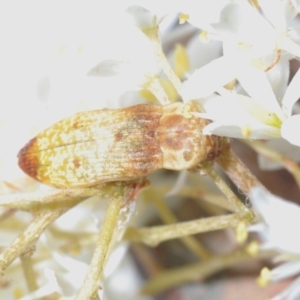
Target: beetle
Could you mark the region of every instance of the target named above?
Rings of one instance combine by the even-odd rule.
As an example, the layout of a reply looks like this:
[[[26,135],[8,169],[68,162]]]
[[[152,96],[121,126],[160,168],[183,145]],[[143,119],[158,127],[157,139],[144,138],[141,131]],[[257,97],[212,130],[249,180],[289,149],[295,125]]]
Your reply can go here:
[[[199,112],[200,108],[196,101],[191,101],[187,103],[178,102],[166,105],[142,104],[120,109],[105,109],[81,112],[58,122],[41,132],[27,143],[18,153],[18,165],[25,173],[44,184],[58,188],[86,187],[101,184],[106,182],[134,180],[145,177],[159,169],[182,170],[195,168],[204,161],[210,161],[220,154],[219,147],[220,138],[216,136],[203,136],[202,131],[209,121],[194,116],[192,112]]]

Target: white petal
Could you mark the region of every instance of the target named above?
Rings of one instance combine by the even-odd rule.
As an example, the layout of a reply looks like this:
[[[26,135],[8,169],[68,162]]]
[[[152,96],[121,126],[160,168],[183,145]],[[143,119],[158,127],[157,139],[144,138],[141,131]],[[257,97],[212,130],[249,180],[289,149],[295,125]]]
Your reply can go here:
[[[217,24],[212,24],[213,28],[220,33],[224,34],[228,36],[235,37],[237,41],[242,41],[253,45],[259,41],[263,41],[263,37],[265,39],[273,34],[274,31],[270,25],[258,12],[258,11],[245,1],[241,3],[230,3],[222,10],[220,18],[220,22]]]
[[[178,6],[179,12],[190,15],[189,16],[188,22],[197,27],[203,30],[210,32],[214,32],[214,28],[210,25],[219,21],[221,11],[228,2],[229,1],[219,0],[218,1],[214,0],[215,1],[181,1],[177,3],[174,1]]]
[[[226,124],[218,122],[212,122],[203,129],[203,134],[206,135],[215,135],[227,137],[238,138],[243,138],[243,136],[241,128],[235,125],[230,124]]]
[[[282,138],[266,141],[266,144],[280,153],[288,157],[297,162],[300,162],[300,152],[298,147],[291,144],[286,140]],[[277,170],[282,168],[282,165],[274,161],[270,160],[266,157],[262,155],[258,155],[258,163],[261,170]]]
[[[110,85],[115,85],[115,89],[116,88],[121,91],[138,90],[142,88],[145,83],[151,78],[155,77],[158,73],[159,69],[154,66],[149,68],[142,62],[132,62],[121,60],[107,60],[101,62],[90,70],[88,74],[90,76],[97,76],[101,77],[109,82],[110,80]]]
[[[112,87],[114,82],[117,89],[121,89],[120,86],[125,90],[136,90],[141,88],[147,82],[160,73],[160,67],[153,52],[153,48],[148,38],[135,26],[125,23],[124,26],[120,31],[117,43],[112,37],[112,46],[111,53],[107,54],[107,58],[102,60],[90,71],[89,75],[95,75],[110,79]]]
[[[140,29],[142,30],[149,29],[157,27],[161,23],[164,18],[164,15],[159,16],[152,12],[141,6],[136,5],[130,7],[126,10],[133,18],[136,26]]]
[[[38,289],[33,292],[28,294],[25,296],[21,298],[18,299],[20,300],[31,300],[40,299],[50,295],[54,293],[55,292],[60,292],[60,288],[57,286],[56,282],[53,281],[48,284],[42,286]]]
[[[298,146],[300,146],[300,136],[299,132],[300,124],[300,116],[299,114],[297,115],[292,116],[283,122],[281,129],[281,133],[282,137],[289,141],[292,144]]]
[[[203,67],[197,70],[183,83],[183,87],[181,91],[181,95],[184,101],[195,99],[208,96],[218,89],[234,79],[236,75],[235,69],[230,60],[229,60],[223,56],[219,58],[214,60]]]
[[[212,122],[203,129],[203,134],[208,135],[212,135],[212,134],[220,136],[224,136],[234,138],[239,138],[260,139],[268,139],[277,138],[279,134],[278,130],[276,128],[262,124],[248,124],[244,123],[236,124],[221,122]]]
[[[250,115],[254,117],[254,118],[267,125],[274,126],[278,125],[279,128],[279,124],[276,123],[277,117],[275,121],[269,111],[268,111],[257,101],[256,100],[246,96],[240,95],[237,94],[235,98],[236,98],[236,102]]]
[[[291,261],[280,265],[272,270],[272,282],[280,281],[298,274],[300,273],[300,261]]]
[[[288,296],[288,300],[298,300],[300,296],[300,277],[298,277],[288,288],[289,293]]]
[[[291,5],[290,5],[289,1],[284,1],[274,0],[272,1],[260,1],[259,4],[263,12],[266,17],[278,31],[285,31],[289,22],[297,15],[297,12],[295,8]]]
[[[179,172],[178,176],[175,182],[172,186],[172,187],[165,195],[165,197],[168,197],[176,195],[184,186],[186,184],[188,176],[188,171],[186,170],[182,170],[184,171]]]
[[[211,41],[207,43],[204,43],[200,40],[198,35],[195,36],[195,37],[191,39],[186,48],[190,63],[190,72],[194,71],[195,69],[200,68],[217,58],[221,56],[222,50],[222,43],[219,41]]]
[[[296,280],[285,289],[274,297],[273,296],[272,300],[298,300],[300,295],[300,278],[299,276]]]
[[[80,261],[64,255],[59,254],[58,252],[54,252],[53,256],[55,260],[60,266],[54,265],[54,269],[46,268],[44,270],[45,277],[49,280],[49,284],[58,292],[63,295],[69,297],[75,295],[78,289],[82,284],[86,275],[88,269],[88,265]]]
[[[96,76],[105,77],[118,76],[120,73],[123,68],[124,70],[124,66],[128,66],[129,62],[112,60],[110,59],[111,60],[106,60],[102,61],[91,69],[88,73],[89,76]]]
[[[68,282],[66,282],[64,283],[64,287],[68,286],[66,289],[66,294],[63,290],[61,286],[58,282],[57,277],[54,271],[55,270],[53,270],[49,268],[45,268],[44,270],[44,274],[47,279],[48,279],[50,287],[51,285],[54,291],[64,295],[65,296],[71,296],[75,294],[76,293],[76,289],[74,289],[74,287],[70,289]]]
[[[291,2],[295,9],[299,12],[300,10],[300,0],[291,0]]]
[[[239,120],[243,123],[251,123],[254,121],[258,121],[266,125],[273,126],[279,128],[281,124],[280,120],[276,116],[272,114],[268,111],[256,100],[244,95],[234,93],[227,90],[221,87],[218,91],[221,97],[214,96],[199,100],[199,101],[204,108],[207,114],[211,115],[210,119],[215,120],[222,120],[226,122],[229,120],[233,123],[233,120]],[[205,116],[202,117],[206,118]]]
[[[78,270],[73,273],[57,271],[55,272],[52,270],[46,269],[44,270],[45,274],[52,285],[56,285],[58,293],[66,297],[71,297],[75,295],[78,290],[78,289],[82,284],[84,280],[86,273],[82,273]],[[48,273],[48,277],[46,271],[53,271],[51,277]]]
[[[296,58],[300,58],[300,45],[296,43],[293,39],[288,37],[289,36],[282,36],[279,40],[278,38],[277,44],[278,48],[283,50],[288,53],[296,57]]]
[[[143,279],[135,265],[133,258],[128,252],[126,256],[122,261],[115,272],[110,275],[109,277],[105,277],[101,285],[103,289],[103,295],[100,299],[107,300],[118,300],[122,299],[127,300],[149,300],[154,299],[150,296],[143,296],[138,293],[144,283]]]
[[[124,258],[128,250],[128,244],[124,242],[115,247],[115,248],[110,255],[104,269],[104,275],[105,277],[109,277],[112,273],[116,271],[119,265]]]
[[[299,69],[296,74],[295,74],[288,87],[282,101],[282,107],[285,111],[288,116],[290,116],[292,113],[292,109],[296,101],[299,99],[300,95],[300,87],[299,89],[300,83],[300,69]]]
[[[280,118],[285,118],[282,111],[276,98],[266,74],[262,71],[249,65],[245,65],[242,69],[241,67],[238,76],[238,80],[242,86],[251,97],[257,101],[270,112],[276,114]]]
[[[96,221],[93,217],[92,213],[93,211],[85,205],[80,204],[73,209],[68,211],[64,214],[58,219],[54,222],[55,227],[62,231],[67,232],[76,232],[77,234],[89,232],[90,233],[94,232],[95,233],[99,231],[96,225]],[[52,239],[51,235],[46,237]],[[56,242],[51,240],[51,243]]]
[[[200,99],[198,101],[204,109],[206,113],[200,114],[195,114],[201,117],[213,120],[223,120],[225,121],[234,116],[240,116],[240,114],[244,114],[244,112],[239,105],[237,105],[232,95],[233,94],[229,92],[224,95],[221,96],[214,94],[212,96]]]
[[[300,43],[300,26],[298,25],[296,26],[295,26],[288,28],[287,32],[289,37],[290,37],[291,40],[298,44]]]
[[[52,253],[53,257],[58,264],[70,273],[77,272],[78,277],[81,278],[84,276],[88,269],[88,265],[85,263],[79,260],[66,255],[63,255],[56,251]],[[77,276],[74,276],[74,281],[76,277]]]
[[[287,55],[281,55],[280,59],[273,68],[266,72],[267,77],[276,96],[277,100],[283,99],[284,96],[287,88],[290,74],[290,68],[289,59]]]
[[[296,102],[293,108],[294,115],[295,114],[300,114],[300,104],[297,102]]]
[[[138,90],[141,86],[143,81],[143,77],[141,73],[136,69],[134,65],[127,61],[106,60],[101,62],[94,67],[88,72],[87,76],[96,76],[101,77],[109,81],[111,86],[115,85],[120,92],[128,90]]]
[[[296,238],[298,230],[300,226],[300,206],[292,203],[270,193],[262,187],[255,187],[250,194],[250,198],[254,208],[259,214],[268,226],[270,240],[266,241],[276,245],[275,250],[277,250],[295,254],[300,254],[300,245],[298,239]]]
[[[250,98],[245,96],[235,94],[224,89],[222,89],[218,92],[222,93],[222,96],[213,96],[199,100],[200,104],[204,107],[206,113],[196,113],[196,115],[202,118],[211,119],[209,120],[215,121],[204,128],[204,134],[213,134],[230,137],[239,138],[268,139],[276,138],[280,137],[280,128],[268,123],[269,113],[264,110],[257,102]]]

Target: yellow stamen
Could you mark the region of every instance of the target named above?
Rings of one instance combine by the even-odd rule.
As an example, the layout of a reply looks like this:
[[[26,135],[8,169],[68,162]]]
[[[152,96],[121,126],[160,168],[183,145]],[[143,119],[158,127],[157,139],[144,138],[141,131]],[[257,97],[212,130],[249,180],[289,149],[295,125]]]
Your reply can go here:
[[[74,248],[73,246],[70,252],[73,256],[76,256],[80,254],[82,250],[80,246],[75,246]]]
[[[241,128],[243,137],[245,138],[249,138],[249,136],[250,136],[252,132],[251,127],[247,125],[248,126],[244,126],[246,127]]]
[[[263,60],[259,59],[251,59],[250,64],[256,68],[260,70],[265,71],[267,68],[266,64]]]
[[[234,79],[228,83],[224,86],[227,90],[233,90],[236,84],[237,80],[235,79]]]
[[[148,102],[153,103],[157,102],[157,98],[148,90],[147,89],[143,89],[139,91],[140,96],[147,100]]]
[[[62,55],[66,52],[67,46],[63,44],[59,46],[57,50],[58,54],[58,55]]]
[[[262,269],[259,276],[256,281],[259,286],[261,287],[265,287],[270,283],[271,277],[271,271],[266,267]]]
[[[280,128],[282,124],[282,122],[277,115],[273,113],[269,113],[267,119],[265,120],[264,121],[265,124],[275,127]]]
[[[16,287],[18,288],[14,288],[13,293],[14,300],[15,298],[16,300],[21,298],[25,295],[24,294],[21,289],[22,288]]]
[[[174,102],[178,100],[178,94],[172,83],[167,79],[160,79],[161,84],[165,91],[167,95],[169,100],[172,102]]]
[[[259,246],[258,242],[257,241],[253,241],[247,245],[246,250],[248,254],[252,256],[256,256],[258,254]]]
[[[237,49],[242,52],[244,52],[249,51],[252,47],[252,46],[243,42],[239,42],[237,45]]]
[[[84,53],[83,52],[83,44],[82,43],[78,46],[77,51],[77,53],[80,54]]]
[[[189,19],[189,15],[187,14],[181,13],[179,16],[179,24],[183,24],[187,22]]]
[[[257,0],[249,0],[249,3],[254,7],[257,9],[261,8],[260,7],[259,4]]]
[[[190,67],[189,60],[187,53],[184,46],[178,44],[175,46],[174,57],[174,70],[176,74],[179,78],[183,78]]]
[[[243,243],[247,240],[248,236],[248,232],[247,230],[246,223],[244,222],[240,222],[236,228],[235,230],[236,236],[236,240],[239,244]]]
[[[206,31],[202,31],[199,36],[200,41],[206,44],[209,43],[210,40],[208,36],[208,32]]]

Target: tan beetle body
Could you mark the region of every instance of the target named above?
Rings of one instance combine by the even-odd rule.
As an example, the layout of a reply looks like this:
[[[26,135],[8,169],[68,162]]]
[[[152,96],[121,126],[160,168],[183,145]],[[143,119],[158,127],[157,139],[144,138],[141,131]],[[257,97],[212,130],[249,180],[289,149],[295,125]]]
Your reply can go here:
[[[190,169],[202,162],[211,160],[219,154],[219,138],[215,136],[202,136],[202,130],[209,121],[193,116],[192,112],[199,112],[199,106],[194,100],[186,104],[178,102],[164,106],[158,105],[142,104],[115,110],[110,109],[82,112],[58,122],[40,133],[23,147],[18,154],[20,168],[27,174],[41,182],[54,187],[62,188],[91,186],[107,182],[132,180],[144,177],[161,168],[176,170]]]

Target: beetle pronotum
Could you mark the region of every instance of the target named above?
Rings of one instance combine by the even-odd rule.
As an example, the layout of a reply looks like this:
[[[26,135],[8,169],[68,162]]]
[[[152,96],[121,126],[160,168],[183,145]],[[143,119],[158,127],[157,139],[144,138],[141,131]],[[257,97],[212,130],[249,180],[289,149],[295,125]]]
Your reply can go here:
[[[219,154],[219,138],[215,136],[203,136],[202,131],[208,121],[193,116],[192,112],[199,112],[199,107],[196,101],[191,101],[185,104],[178,102],[164,106],[158,105],[142,104],[120,109],[106,109],[82,112],[60,121],[40,133],[25,145],[18,154],[20,168],[27,174],[41,182],[51,186],[60,188],[77,187],[85,187],[113,181],[126,181],[145,177],[156,170],[163,168],[173,170],[190,169],[196,167],[199,163],[211,160]]]

